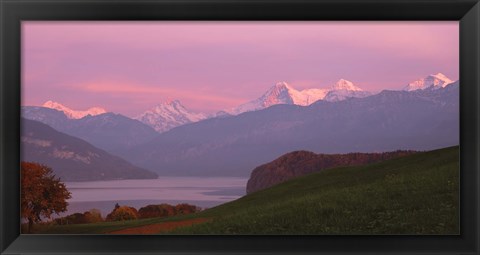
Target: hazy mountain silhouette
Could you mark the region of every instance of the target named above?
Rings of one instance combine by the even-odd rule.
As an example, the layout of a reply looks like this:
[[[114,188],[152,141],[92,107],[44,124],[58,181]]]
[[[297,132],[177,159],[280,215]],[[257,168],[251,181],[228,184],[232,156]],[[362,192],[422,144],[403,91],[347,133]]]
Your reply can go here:
[[[152,128],[138,121],[119,114],[112,113],[110,112],[93,116],[89,115],[79,119],[69,119],[63,112],[44,107],[24,106],[22,109],[22,117],[33,120],[39,121],[50,126],[59,131],[82,139],[97,147],[105,150],[116,155],[119,150],[124,150],[133,146],[144,143],[154,138],[158,133]]]
[[[59,132],[47,125],[40,122],[22,118],[22,127],[21,146],[22,150],[21,157],[23,161],[32,161],[47,165],[52,168],[55,175],[65,181],[85,181],[102,180],[125,179],[148,179],[157,178],[157,174],[151,172],[133,165],[121,158],[110,154],[78,138]]]

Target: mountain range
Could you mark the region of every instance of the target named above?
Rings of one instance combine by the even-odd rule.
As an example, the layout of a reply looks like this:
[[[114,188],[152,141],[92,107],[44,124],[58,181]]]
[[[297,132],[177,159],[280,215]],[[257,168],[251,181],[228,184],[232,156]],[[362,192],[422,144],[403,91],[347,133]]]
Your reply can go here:
[[[299,91],[284,82],[276,84],[260,97],[238,107],[211,115],[195,113],[187,109],[177,100],[164,102],[133,119],[122,115],[108,112],[96,106],[86,111],[77,111],[52,101],[45,103],[42,107],[32,106],[22,106],[22,117],[44,123],[57,131],[78,138],[110,154],[119,156],[135,165],[162,175],[179,176],[248,176],[255,167],[286,153],[297,150],[307,150],[318,153],[380,152],[400,149],[427,150],[458,144],[459,102],[459,82],[453,82],[440,73],[408,84],[404,90],[394,91],[385,90],[377,94],[363,90],[346,80],[340,80],[328,89],[311,89]]]
[[[151,172],[147,170],[134,166],[123,159],[112,155],[80,139],[57,131],[49,126],[37,121],[22,119],[22,133],[21,138],[22,160],[27,161],[37,162],[51,167],[55,175],[65,181],[85,181],[102,180],[125,179],[149,179],[158,178],[157,174]]]
[[[356,86],[352,82],[342,79],[341,79],[328,89],[308,89],[300,91],[297,90],[285,82],[278,82],[260,97],[256,99],[231,109],[226,110],[224,111],[232,115],[237,115],[244,112],[253,111],[264,109],[274,105],[283,104],[306,106],[311,104],[319,100],[324,100],[332,102],[344,100],[351,97],[359,97],[357,98],[365,97],[372,94],[367,92]]]
[[[248,176],[251,170],[258,165],[271,161],[280,155],[297,150],[307,150],[318,153],[382,152],[401,149],[410,150],[428,150],[459,144],[459,87],[457,82],[443,88],[434,90],[400,91],[391,91],[385,90],[378,94],[362,98],[351,98],[337,102],[331,102],[320,100],[308,106],[289,105],[285,104],[272,106],[263,110],[248,112],[225,118],[214,118],[178,127],[159,135],[147,143],[136,146],[122,154],[127,160],[163,175],[208,176]]]
[[[196,113],[188,109],[178,100],[172,100],[163,102],[134,118],[153,128],[158,132],[161,133],[182,125],[195,122],[209,118],[237,115],[244,112],[264,109],[277,104],[291,104],[304,106],[309,105],[319,100],[336,101],[340,101],[350,97],[364,97],[372,94],[355,86],[352,82],[342,79],[328,89],[309,89],[298,91],[285,82],[279,82],[266,91],[261,97],[231,109],[226,109],[213,114]]]
[[[362,89],[355,85],[350,81],[341,79],[328,88],[318,88],[306,89],[299,91],[294,88],[286,82],[278,82],[267,90],[263,95],[258,98],[233,108],[229,109],[225,109],[212,114],[197,113],[188,109],[178,100],[173,100],[165,101],[146,111],[133,118],[161,133],[182,125],[197,122],[208,118],[223,117],[237,115],[244,112],[261,110],[277,104],[286,104],[303,106],[307,106],[319,100],[334,102],[341,101],[350,98],[361,98],[373,95],[373,93]],[[87,116],[97,116],[108,112],[104,109],[99,107],[93,107],[85,111],[74,110],[62,104],[52,101],[48,101],[43,104],[43,108],[48,108],[63,112],[68,119],[81,119]],[[412,91],[422,89],[444,87],[453,82],[443,74],[437,73],[415,81],[408,84],[404,89],[406,91]],[[31,118],[42,121],[39,117],[28,115],[27,118]],[[61,129],[60,130],[70,133],[67,129]],[[45,122],[47,125],[52,123]]]
[[[210,114],[196,113],[189,110],[177,100],[173,100],[164,102],[134,118],[150,126],[160,133],[167,131],[175,127],[209,118],[236,115],[244,112],[255,111],[267,108],[274,105],[285,104],[307,106],[319,100],[323,100],[331,102],[341,101],[350,98],[362,98],[375,94],[369,91],[365,91],[350,81],[341,79],[328,88],[316,88],[306,89],[299,91],[294,88],[286,82],[278,82],[258,98],[233,108],[221,110],[214,114]],[[454,82],[441,73],[437,73],[415,81],[408,84],[403,90],[412,91],[422,89],[443,87]]]

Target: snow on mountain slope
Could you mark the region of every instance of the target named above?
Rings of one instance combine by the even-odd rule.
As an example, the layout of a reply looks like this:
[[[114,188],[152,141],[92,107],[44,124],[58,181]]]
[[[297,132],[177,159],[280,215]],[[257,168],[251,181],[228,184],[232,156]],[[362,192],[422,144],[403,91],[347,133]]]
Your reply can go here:
[[[300,91],[297,90],[285,82],[279,82],[272,87],[264,94],[261,97],[231,109],[224,111],[233,115],[237,115],[244,112],[253,111],[264,109],[276,104],[285,104],[307,106],[319,100],[336,101],[344,100],[349,97],[364,97],[372,94],[371,93],[364,91],[349,81],[342,79],[328,89],[307,89]]]
[[[426,77],[412,82],[407,85],[404,89],[406,91],[412,91],[422,89],[428,89],[426,88],[436,89],[445,87],[449,84],[453,83],[453,81],[451,80],[443,74],[442,73],[438,73],[436,74],[432,74]]]
[[[350,81],[343,79],[341,79],[335,83],[331,88],[330,91],[335,90],[340,90],[357,91],[362,91],[362,89],[356,86]]]
[[[306,98],[305,100],[306,104],[304,105],[309,105],[319,100],[323,100],[329,91],[328,89],[306,89],[301,91],[301,92]]]
[[[92,107],[85,111],[81,111],[73,110],[57,102],[56,102],[49,100],[43,104],[43,108],[44,107],[57,110],[62,112],[70,119],[80,119],[88,115],[94,116],[106,113],[106,110],[102,108],[98,107]]]
[[[153,128],[158,132],[164,132],[169,130],[175,127],[185,124],[199,121],[208,117],[205,114],[192,112],[187,109],[177,100],[174,100],[161,103],[149,110],[134,118]]]
[[[351,82],[347,80],[341,79],[335,83],[329,90],[325,97],[322,99],[331,102],[335,102],[345,100],[345,99],[354,97],[355,98],[362,98],[371,95],[371,93],[366,91],[364,91],[360,88],[356,86]]]

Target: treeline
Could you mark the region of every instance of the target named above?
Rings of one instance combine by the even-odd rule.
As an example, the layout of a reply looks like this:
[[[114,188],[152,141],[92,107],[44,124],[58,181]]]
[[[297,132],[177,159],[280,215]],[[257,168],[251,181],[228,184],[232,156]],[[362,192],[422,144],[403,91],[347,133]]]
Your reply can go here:
[[[101,215],[101,212],[97,209],[92,209],[83,213],[76,213],[63,217],[54,219],[54,223],[58,224],[58,225],[79,224],[92,223],[103,222],[104,220]]]
[[[170,217],[172,216],[189,214],[199,212],[202,208],[185,203],[174,205],[167,204],[151,205],[143,207],[138,210],[136,208],[127,206],[121,206],[117,203],[112,211],[104,218],[102,217],[101,213],[98,209],[94,209],[81,213],[76,213],[63,217],[55,219],[53,223],[60,225],[93,223],[104,222],[121,221],[151,218],[157,218]]]

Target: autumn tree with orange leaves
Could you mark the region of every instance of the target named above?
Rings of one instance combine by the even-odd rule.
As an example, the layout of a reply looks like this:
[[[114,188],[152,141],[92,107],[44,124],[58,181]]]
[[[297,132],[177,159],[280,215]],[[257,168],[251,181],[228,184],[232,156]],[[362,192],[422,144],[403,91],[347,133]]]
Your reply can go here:
[[[21,162],[21,217],[28,220],[28,232],[31,232],[33,224],[34,223],[41,221],[42,217],[50,218],[53,213],[58,214],[66,211],[68,206],[67,199],[71,198],[71,194],[60,180],[53,175],[51,168],[40,164],[29,162]]]

